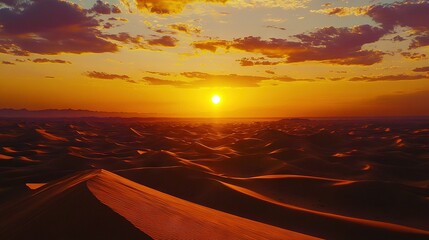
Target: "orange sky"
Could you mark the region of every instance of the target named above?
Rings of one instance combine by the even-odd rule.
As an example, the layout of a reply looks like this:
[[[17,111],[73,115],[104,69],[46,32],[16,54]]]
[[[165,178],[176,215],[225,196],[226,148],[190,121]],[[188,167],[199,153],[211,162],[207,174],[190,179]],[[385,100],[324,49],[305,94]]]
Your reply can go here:
[[[382,1],[256,0],[192,0],[182,1],[174,0],[70,1],[48,0],[11,1],[0,1],[0,108],[55,109],[71,108],[104,111],[153,113],[158,116],[185,117],[288,117],[429,115],[429,13],[429,1],[412,1],[404,2]],[[212,104],[211,98],[216,93],[223,99],[219,105]]]

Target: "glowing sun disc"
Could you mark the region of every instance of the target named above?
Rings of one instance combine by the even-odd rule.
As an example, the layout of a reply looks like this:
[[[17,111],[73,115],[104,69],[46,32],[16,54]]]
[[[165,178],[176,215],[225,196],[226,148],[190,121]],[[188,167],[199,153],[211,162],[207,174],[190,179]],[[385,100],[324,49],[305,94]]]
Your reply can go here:
[[[220,96],[216,95],[214,95],[211,100],[212,100],[213,104],[219,104],[221,100]]]

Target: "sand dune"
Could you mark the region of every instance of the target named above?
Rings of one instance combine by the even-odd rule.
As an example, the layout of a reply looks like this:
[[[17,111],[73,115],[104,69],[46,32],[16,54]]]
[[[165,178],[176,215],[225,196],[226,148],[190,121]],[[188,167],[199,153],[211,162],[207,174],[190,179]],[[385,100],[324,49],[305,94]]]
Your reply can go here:
[[[224,235],[239,236],[231,239],[289,239],[311,238],[361,240],[429,239],[429,131],[427,120],[324,120],[312,121],[232,122],[213,123],[185,121],[156,121],[146,122],[135,119],[75,119],[71,120],[0,120],[0,219],[2,236],[27,238],[31,232],[43,236],[62,236],[66,239],[114,238],[127,239],[166,239],[168,234],[188,239],[190,232],[197,234],[195,239],[227,239]],[[152,218],[139,218],[147,213],[141,211],[149,211]],[[172,229],[166,229],[164,222],[168,222]]]
[[[88,239],[92,238],[101,239],[262,239],[318,239],[312,237],[231,215],[182,200],[135,183],[104,170],[95,170],[78,174],[46,185],[15,204],[6,206],[1,210],[1,214],[11,214],[0,222],[0,235],[2,239]]]

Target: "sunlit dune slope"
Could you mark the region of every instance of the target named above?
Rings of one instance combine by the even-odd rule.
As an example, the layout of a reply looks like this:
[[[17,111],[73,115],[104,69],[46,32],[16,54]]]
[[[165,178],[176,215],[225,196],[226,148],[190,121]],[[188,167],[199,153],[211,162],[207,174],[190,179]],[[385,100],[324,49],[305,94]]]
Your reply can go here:
[[[253,221],[198,205],[160,192],[136,183],[104,170],[94,170],[80,173],[46,185],[27,197],[15,203],[4,206],[1,210],[2,217],[8,214],[9,218],[2,218],[0,224],[0,239],[7,239],[283,239],[290,239],[303,240],[316,238]]]
[[[429,232],[421,229],[394,224],[387,220],[381,221],[368,220],[367,213],[361,218],[356,218],[345,215],[333,214],[322,209],[320,211],[314,210],[316,206],[301,207],[301,204],[287,204],[269,197],[268,190],[262,195],[258,185],[248,179],[243,180],[218,177],[212,175],[211,177],[198,174],[192,170],[181,167],[172,167],[160,169],[154,168],[122,170],[117,173],[121,175],[175,196],[239,216],[287,229],[326,239],[357,239],[377,240],[385,238],[390,240],[413,239],[429,239]],[[305,188],[301,191],[316,191],[316,194],[307,193],[316,199],[318,194],[323,195],[324,190],[328,194],[322,197],[329,197],[331,186],[324,186],[323,181],[342,182],[334,179],[316,179],[309,177],[285,176],[281,179],[276,179],[272,176],[267,176],[267,180],[277,180],[276,185],[282,184],[279,180],[293,180],[292,184],[297,184],[296,188]],[[302,181],[297,183],[297,179],[317,181],[313,190]],[[291,191],[288,182],[282,188],[285,193]],[[404,210],[389,207],[389,210],[400,212]],[[269,190],[270,186],[266,184],[265,188]],[[315,190],[315,188],[321,188],[320,192]],[[342,204],[338,200],[335,204]],[[359,190],[360,194],[365,193]]]

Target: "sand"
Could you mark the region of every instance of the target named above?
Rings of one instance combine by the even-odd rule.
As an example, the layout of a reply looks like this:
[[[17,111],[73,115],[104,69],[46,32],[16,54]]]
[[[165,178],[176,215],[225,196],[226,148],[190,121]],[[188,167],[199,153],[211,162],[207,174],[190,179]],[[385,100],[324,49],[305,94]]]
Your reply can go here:
[[[251,122],[171,122],[103,119],[39,120],[0,120],[0,239],[272,239],[319,239],[376,240],[429,239],[429,125],[427,120],[334,120]]]

